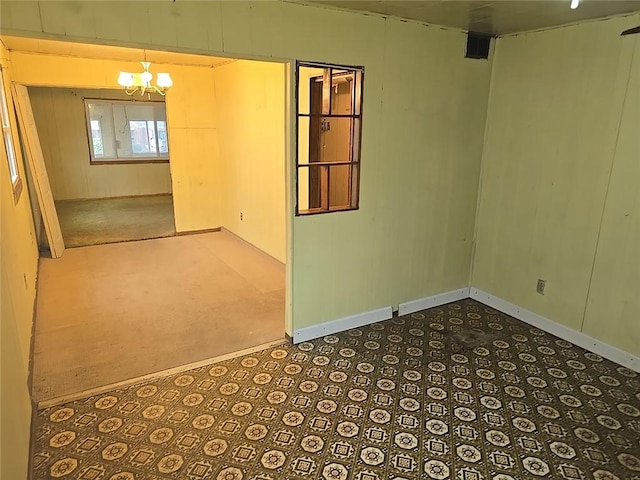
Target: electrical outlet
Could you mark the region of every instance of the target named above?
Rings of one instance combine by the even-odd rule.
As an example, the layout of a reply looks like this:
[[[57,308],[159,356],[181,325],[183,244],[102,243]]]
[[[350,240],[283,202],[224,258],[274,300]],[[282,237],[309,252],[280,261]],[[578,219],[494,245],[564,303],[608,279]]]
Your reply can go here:
[[[538,279],[537,284],[536,290],[538,294],[544,295],[544,293],[546,285],[546,280],[540,279]]]

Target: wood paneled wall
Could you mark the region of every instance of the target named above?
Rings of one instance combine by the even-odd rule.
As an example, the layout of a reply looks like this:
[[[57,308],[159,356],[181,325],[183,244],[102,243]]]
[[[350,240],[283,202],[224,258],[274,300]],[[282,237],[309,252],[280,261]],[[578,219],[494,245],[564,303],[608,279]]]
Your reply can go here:
[[[32,409],[28,381],[30,361],[30,350],[37,276],[38,252],[28,190],[26,186],[26,176],[14,110],[9,108],[9,116],[12,128],[13,143],[17,158],[19,174],[24,187],[18,199],[14,200],[8,162],[3,135],[0,139],[0,263],[1,267],[0,288],[0,421],[0,446],[2,457],[0,464],[0,479],[26,479]],[[10,86],[12,71],[8,53],[0,43],[0,61],[9,107],[12,100]]]
[[[640,246],[640,210],[638,184],[640,172],[640,36],[621,37],[620,32],[640,23],[640,14],[539,32],[502,37],[497,41],[481,183],[482,188],[477,227],[477,242],[472,281],[473,286],[635,355],[640,355]],[[545,295],[536,294],[536,283],[538,278],[547,280]]]
[[[285,164],[285,69],[283,64],[240,60],[214,69],[215,99],[218,124],[221,176],[223,226],[282,262],[286,261],[285,228],[286,213]]]

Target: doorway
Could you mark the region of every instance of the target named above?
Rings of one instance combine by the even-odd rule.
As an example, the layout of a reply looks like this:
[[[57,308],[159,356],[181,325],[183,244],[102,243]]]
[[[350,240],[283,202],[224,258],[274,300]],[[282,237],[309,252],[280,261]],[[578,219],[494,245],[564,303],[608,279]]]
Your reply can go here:
[[[131,99],[122,90],[48,87],[29,87],[29,96],[65,246],[74,247],[165,237],[176,234],[171,185],[169,145],[166,132],[166,111],[164,98],[157,94]]]
[[[42,405],[139,380],[216,359],[260,344],[285,340],[285,290],[288,258],[287,237],[291,207],[287,192],[290,185],[286,168],[288,115],[286,98],[290,72],[284,62],[265,62],[148,51],[139,54],[159,65],[177,80],[165,96],[170,163],[154,163],[143,172],[140,165],[98,164],[84,157],[92,172],[112,172],[117,167],[136,169],[136,174],[109,184],[118,188],[137,182],[147,186],[160,179],[162,168],[168,169],[169,193],[171,200],[176,235],[163,238],[86,246],[69,250],[59,259],[41,258],[35,331],[34,372],[35,400]],[[39,41],[44,50],[37,56],[20,55],[14,60],[34,63],[15,70],[25,73],[25,78],[14,78],[32,89],[49,89],[47,108],[51,108],[51,96],[66,88],[80,101],[89,98],[77,90],[87,89],[96,70],[105,70],[98,79],[109,78],[113,71],[131,69],[131,65],[113,59],[110,47],[84,45],[81,51],[59,58],[56,53],[76,45],[47,46],[49,41]],[[69,154],[68,138],[55,131],[66,119],[85,132],[85,153],[90,149],[91,136],[86,119],[72,121],[64,110],[43,128],[53,130],[42,135],[43,156]],[[46,166],[61,179],[60,190],[69,190],[82,175],[80,168],[65,168],[53,163]],[[68,80],[37,68],[44,56],[52,64],[59,60],[69,68]],[[89,175],[83,181],[95,188],[102,180]],[[19,50],[20,39],[8,40],[9,50]],[[62,202],[95,200],[91,198],[64,198]],[[26,77],[31,72],[41,72],[36,76]],[[117,196],[120,203],[128,196]]]

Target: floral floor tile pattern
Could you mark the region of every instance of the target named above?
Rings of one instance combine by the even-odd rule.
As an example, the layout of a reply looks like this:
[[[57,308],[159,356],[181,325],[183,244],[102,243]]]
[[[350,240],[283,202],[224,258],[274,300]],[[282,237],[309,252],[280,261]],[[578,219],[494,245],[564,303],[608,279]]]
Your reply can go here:
[[[640,480],[640,375],[472,300],[465,300],[300,344],[280,346],[169,377],[39,411],[34,426],[33,479],[118,480],[182,479],[249,480],[291,479],[354,480],[419,479],[432,480],[521,480],[544,479],[591,480]]]

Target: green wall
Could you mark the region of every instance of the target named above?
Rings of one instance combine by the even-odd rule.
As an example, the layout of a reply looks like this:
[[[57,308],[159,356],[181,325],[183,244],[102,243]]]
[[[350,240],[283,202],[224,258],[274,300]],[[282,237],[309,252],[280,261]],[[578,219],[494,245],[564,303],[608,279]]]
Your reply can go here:
[[[623,109],[617,134],[617,139],[594,265],[593,274],[582,331],[593,337],[640,357],[640,36],[636,35],[632,42],[630,37],[625,46],[627,50],[633,47],[632,60]],[[640,24],[640,15],[637,15],[634,24]]]
[[[640,23],[640,14],[539,32],[502,37],[497,41],[482,165],[481,188],[472,281],[475,287],[635,355],[640,355],[640,216],[638,187],[640,175],[640,36],[620,37],[620,31]],[[547,280],[545,296],[536,293],[537,278]]]

